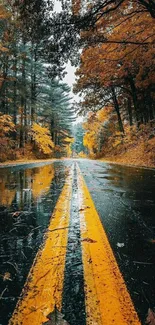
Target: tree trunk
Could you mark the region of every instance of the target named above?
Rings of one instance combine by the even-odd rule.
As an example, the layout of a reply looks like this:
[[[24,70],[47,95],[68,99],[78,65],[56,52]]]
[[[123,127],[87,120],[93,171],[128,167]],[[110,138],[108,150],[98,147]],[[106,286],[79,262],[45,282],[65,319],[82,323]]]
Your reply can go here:
[[[137,124],[139,124],[139,108],[137,95],[137,91],[133,78],[131,74],[128,75],[128,79],[130,86],[132,95],[133,103],[135,111],[135,115]]]
[[[148,91],[147,96],[148,110],[149,120],[153,120],[154,118],[153,104],[152,95],[151,97],[151,93],[152,92]]]
[[[24,114],[26,111],[26,66],[25,49],[25,43],[23,40],[23,44],[24,50],[22,60],[22,77],[21,94],[21,115],[20,136],[20,148],[24,148],[25,146],[25,136],[24,123],[25,119],[24,118]]]
[[[58,144],[58,133],[56,129],[57,126],[55,121],[54,118],[51,118],[50,125],[50,129],[52,140],[55,146],[56,145]]]
[[[14,71],[13,75],[14,79],[13,88],[13,119],[15,126],[17,123],[17,58],[16,47],[15,45],[14,56]]]
[[[24,146],[24,130],[23,119],[24,121],[23,116],[23,107],[21,107],[20,118],[20,140],[19,144],[20,148],[23,148]],[[22,105],[22,100],[21,103]]]
[[[127,111],[128,109],[129,123],[131,127],[133,124],[132,110],[131,103],[131,99],[132,98],[128,97],[127,102]]]
[[[117,113],[118,123],[120,132],[124,133],[124,129],[121,117],[120,110],[118,102],[115,91],[115,89],[112,85],[111,89],[112,93],[112,97],[116,113]]]
[[[1,83],[0,94],[1,100],[0,109],[2,113],[7,114],[6,109],[6,86],[7,88],[6,81],[8,73],[8,68],[7,61],[5,62],[4,60],[3,69],[2,81]]]
[[[36,70],[37,54],[37,49],[34,49],[33,44],[32,45],[32,49],[31,66],[31,123],[32,125],[35,120],[35,106],[37,97],[36,90]]]

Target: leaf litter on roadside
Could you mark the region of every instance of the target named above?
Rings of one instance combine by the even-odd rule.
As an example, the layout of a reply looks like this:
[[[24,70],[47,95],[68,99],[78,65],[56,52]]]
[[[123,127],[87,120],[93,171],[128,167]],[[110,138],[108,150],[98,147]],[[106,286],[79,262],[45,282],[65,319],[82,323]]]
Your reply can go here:
[[[56,306],[55,306],[54,310],[52,311],[54,312],[52,312],[46,316],[48,319],[49,320],[45,322],[41,325],[69,325],[69,323],[64,319],[64,315],[58,310]]]

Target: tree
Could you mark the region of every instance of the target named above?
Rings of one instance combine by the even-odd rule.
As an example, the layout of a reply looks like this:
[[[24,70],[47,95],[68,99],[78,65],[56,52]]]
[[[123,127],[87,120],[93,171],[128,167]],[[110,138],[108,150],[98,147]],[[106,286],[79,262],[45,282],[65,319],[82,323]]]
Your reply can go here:
[[[24,3],[20,1],[7,1],[1,10],[1,31],[0,35],[1,43],[1,63],[0,67],[1,71],[0,88],[0,111],[4,114],[8,114],[12,116],[16,127],[16,131],[13,135],[16,142],[16,149],[23,154],[30,145],[32,140],[29,132],[33,124],[36,123],[43,127],[48,127],[55,145],[62,146],[66,135],[71,137],[71,125],[74,118],[74,110],[71,105],[70,100],[70,88],[59,80],[50,76],[52,68],[54,69],[55,61],[51,63],[46,54],[44,43],[51,37],[51,31],[46,23],[49,19],[50,14],[49,10],[51,10],[53,6],[52,2],[48,3],[41,1],[24,1]]]
[[[80,152],[84,152],[85,154],[85,148],[83,144],[83,139],[85,132],[84,127],[83,129],[82,123],[78,123],[73,125],[73,131],[72,129],[73,135],[73,136],[75,140],[72,146],[73,153],[74,155],[78,155]]]
[[[89,40],[89,38],[96,38],[103,33],[103,25],[106,29],[108,31],[103,34],[108,34],[109,40],[109,44],[99,43],[90,47],[86,46],[83,50],[81,57],[81,65],[77,72],[78,80],[74,91],[80,91],[85,93],[85,101],[83,104],[86,108],[91,104],[97,107],[99,101],[101,102],[100,107],[102,107],[108,101],[113,101],[114,106],[117,113],[120,130],[123,132],[123,128],[120,111],[121,110],[120,101],[116,97],[123,98],[122,104],[124,108],[124,101],[128,102],[127,110],[128,118],[131,124],[133,123],[133,118],[132,109],[134,109],[134,116],[138,125],[141,123],[146,122],[155,115],[152,109],[147,107],[142,99],[142,94],[146,94],[145,99],[149,92],[148,98],[150,103],[150,107],[152,107],[154,99],[150,92],[154,82],[154,72],[150,76],[151,71],[154,71],[154,57],[153,53],[154,31],[151,29],[154,29],[153,21],[151,17],[139,14],[139,16],[131,17],[130,20],[122,22],[119,14],[118,16],[115,11],[110,21],[105,19],[97,25],[94,31],[90,30],[87,32],[83,33],[82,37]],[[133,37],[142,42],[145,38],[150,40],[149,45],[140,46],[136,44],[114,44],[119,39],[128,39],[132,40]]]

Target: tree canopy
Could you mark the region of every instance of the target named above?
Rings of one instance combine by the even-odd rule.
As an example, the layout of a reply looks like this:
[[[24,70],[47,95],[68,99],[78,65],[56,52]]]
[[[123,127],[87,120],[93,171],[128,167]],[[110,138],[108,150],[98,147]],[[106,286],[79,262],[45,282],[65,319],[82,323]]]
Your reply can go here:
[[[75,119],[76,107],[81,114],[87,115],[89,111],[96,113],[105,107],[112,108],[109,112],[109,120],[112,114],[116,116],[115,122],[121,134],[125,134],[125,122],[131,126],[135,124],[137,127],[154,119],[154,74],[155,66],[154,59],[155,27],[154,23],[155,13],[155,2],[151,0],[119,0],[115,1],[109,0],[92,2],[85,0],[60,0],[62,10],[56,12],[53,0],[46,1],[42,0],[23,1],[19,0],[7,0],[0,3],[0,50],[1,54],[0,63],[0,110],[2,114],[10,116],[15,126],[12,136],[20,151],[29,143],[33,144],[33,139],[30,130],[34,122],[47,129],[56,148],[60,151],[60,147],[66,147],[65,138],[69,138],[72,144],[72,123]],[[75,93],[79,93],[83,99],[76,106],[71,103],[70,89],[62,80],[65,74],[65,65],[70,60],[72,64],[79,66],[76,73],[77,79],[74,88]]]

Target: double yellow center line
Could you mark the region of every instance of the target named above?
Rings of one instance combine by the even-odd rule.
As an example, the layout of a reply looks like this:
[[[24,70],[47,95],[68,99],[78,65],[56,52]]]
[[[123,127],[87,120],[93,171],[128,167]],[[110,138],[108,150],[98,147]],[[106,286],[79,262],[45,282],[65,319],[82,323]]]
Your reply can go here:
[[[79,210],[81,238],[83,268],[84,276],[85,305],[86,311],[86,325],[141,325],[121,274],[104,230],[87,187],[82,176],[78,166],[76,166],[77,171]],[[55,306],[61,311],[62,301],[66,255],[68,238],[68,233],[72,192],[73,167],[67,179],[52,216],[50,224],[45,237],[44,243],[37,255],[31,269],[25,285],[12,317],[9,322],[9,325],[40,325],[47,321],[46,316],[53,311]],[[77,325],[83,324],[73,324]]]

